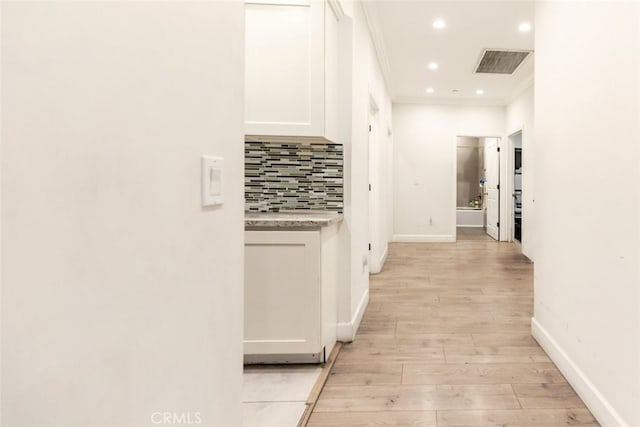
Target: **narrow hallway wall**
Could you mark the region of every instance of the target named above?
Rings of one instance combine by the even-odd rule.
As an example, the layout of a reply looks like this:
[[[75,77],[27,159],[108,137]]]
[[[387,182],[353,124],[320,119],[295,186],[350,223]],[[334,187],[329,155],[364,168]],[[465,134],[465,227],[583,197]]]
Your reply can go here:
[[[560,368],[604,427],[635,427],[640,425],[640,291],[640,194],[635,186],[640,180],[640,6],[634,2],[536,2],[535,35],[536,55],[535,116],[536,152],[535,156],[536,222],[535,304],[532,328],[534,335]]]
[[[341,69],[347,73],[342,74],[343,79],[341,104],[345,111],[341,112],[345,137],[344,156],[345,161],[344,222],[341,227],[341,245],[349,254],[348,265],[342,267],[342,272],[345,280],[340,287],[338,299],[338,339],[350,341],[354,336],[368,302],[370,259],[382,260],[389,239],[390,223],[392,219],[392,180],[388,179],[390,175],[392,159],[388,154],[392,143],[391,128],[391,102],[372,40],[362,1],[342,1],[347,22],[346,33],[341,34],[341,45],[348,50],[343,52]],[[378,206],[375,219],[378,225],[375,234],[370,233],[369,184],[369,139],[368,130],[371,96],[379,108],[377,119],[380,143],[373,154],[379,159]],[[374,249],[369,253],[369,242]]]

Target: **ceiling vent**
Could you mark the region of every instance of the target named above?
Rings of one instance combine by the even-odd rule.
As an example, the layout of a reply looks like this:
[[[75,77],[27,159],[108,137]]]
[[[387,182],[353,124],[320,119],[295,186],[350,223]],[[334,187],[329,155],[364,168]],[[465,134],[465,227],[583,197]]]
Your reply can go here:
[[[485,49],[477,66],[475,72],[477,73],[500,74],[511,74],[515,71],[529,55],[532,51],[524,50],[511,50]]]

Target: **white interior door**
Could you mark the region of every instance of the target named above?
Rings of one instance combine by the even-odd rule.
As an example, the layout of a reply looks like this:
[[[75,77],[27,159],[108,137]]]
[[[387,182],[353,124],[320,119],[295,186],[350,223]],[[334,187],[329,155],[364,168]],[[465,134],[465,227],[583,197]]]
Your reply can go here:
[[[496,240],[499,240],[499,168],[500,154],[498,144],[499,138],[485,138],[485,172],[486,180],[485,187],[487,223],[487,234]]]
[[[374,238],[376,231],[376,219],[377,211],[376,200],[374,192],[377,188],[373,189],[377,184],[375,177],[376,168],[375,149],[376,130],[374,118],[370,114],[369,121],[369,145],[368,143],[369,179],[368,195],[369,201],[369,236],[368,267],[367,275],[371,273],[377,273],[374,263],[373,248]]]

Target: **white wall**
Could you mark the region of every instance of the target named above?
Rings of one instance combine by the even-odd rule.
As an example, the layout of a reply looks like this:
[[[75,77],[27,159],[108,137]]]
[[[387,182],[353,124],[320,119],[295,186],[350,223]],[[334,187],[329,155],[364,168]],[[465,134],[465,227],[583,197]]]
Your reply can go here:
[[[2,105],[3,94],[2,90],[3,74],[2,60],[3,56],[1,47],[3,38],[2,31],[3,8],[1,3],[0,5],[0,413],[2,412],[2,406],[3,398],[2,391],[3,387],[2,386],[4,379],[2,372],[2,359],[3,351],[2,332],[3,328],[2,319],[2,308],[3,300],[2,293],[3,287],[2,276],[3,267],[2,262],[3,258],[2,253],[2,243],[3,239],[2,226],[3,221],[2,216],[3,206],[2,201],[3,197],[2,186],[3,188],[2,179],[3,174],[2,159],[3,144]],[[0,425],[2,425],[2,415],[0,414]]]
[[[506,136],[511,135],[522,128],[523,170],[522,180],[523,194],[522,227],[522,253],[534,261],[536,232],[535,212],[534,163],[535,154],[534,131],[534,90],[533,85],[515,98],[506,108]],[[511,159],[507,173],[511,174],[514,166]],[[507,208],[512,211],[512,204]],[[512,193],[510,188],[507,193]],[[513,225],[511,220],[508,224]]]
[[[149,417],[154,411],[189,412],[193,421],[199,411],[203,426],[241,426],[243,251],[243,4],[235,2],[4,2],[3,7],[2,234],[2,333],[3,343],[2,424],[6,426],[127,427],[154,425]],[[200,208],[200,157],[203,153],[225,157],[225,205],[219,208]]]
[[[341,64],[342,73],[346,72],[346,83],[342,88],[341,105],[349,106],[343,114],[343,130],[345,149],[345,220],[341,228],[342,249],[348,241],[349,265],[343,268],[343,273],[349,277],[339,291],[338,318],[338,339],[350,341],[354,336],[368,300],[370,263],[381,264],[390,236],[392,215],[389,201],[392,188],[390,177],[392,159],[389,155],[392,150],[392,136],[388,134],[391,121],[391,102],[382,76],[364,12],[359,1],[343,1],[343,5],[346,15],[342,24],[341,44],[349,50],[342,58],[348,65]],[[376,224],[372,234],[369,228],[370,215],[369,208],[369,133],[370,95],[380,110],[375,114],[379,145],[370,153],[378,160],[376,182],[372,183],[376,200],[373,218]],[[367,247],[372,242],[371,256]]]
[[[456,226],[455,222],[456,180],[455,170],[456,158],[456,136],[502,136],[505,128],[505,107],[449,106],[410,104],[393,104],[393,113],[395,156],[395,184],[394,241],[451,241],[455,239]]]
[[[603,426],[632,427],[640,425],[640,317],[640,195],[634,185],[640,177],[640,5],[633,2],[536,2],[535,168],[536,207],[535,298],[533,333],[582,397]]]

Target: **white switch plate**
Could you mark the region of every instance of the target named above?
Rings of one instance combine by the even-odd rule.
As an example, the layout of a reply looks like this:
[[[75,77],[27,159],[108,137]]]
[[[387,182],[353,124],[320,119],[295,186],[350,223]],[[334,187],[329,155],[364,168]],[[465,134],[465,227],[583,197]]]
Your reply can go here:
[[[224,201],[223,183],[224,159],[220,157],[202,156],[201,165],[201,169],[202,181],[201,185],[202,189],[202,207],[221,205]]]

